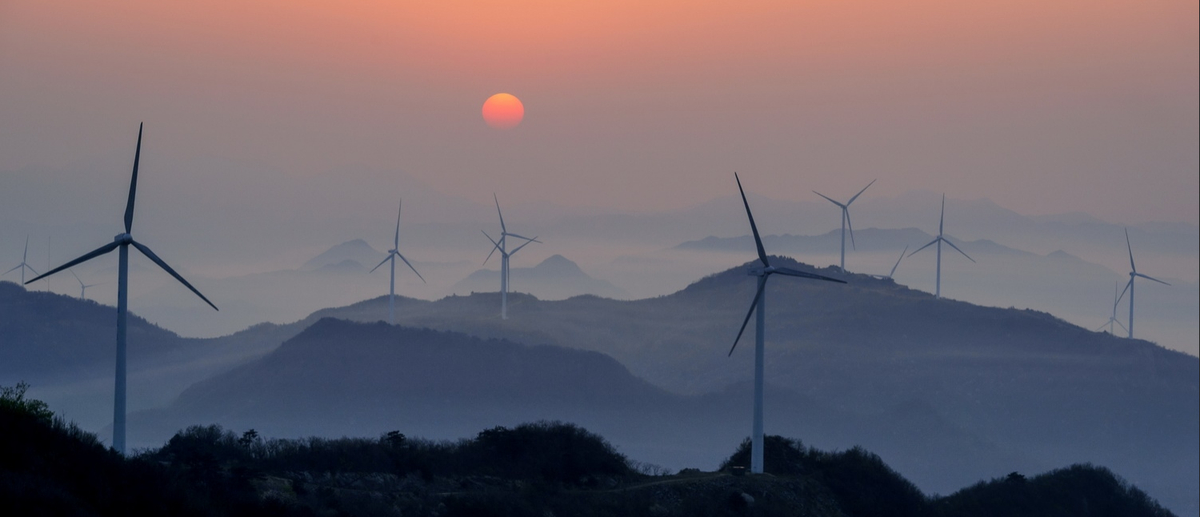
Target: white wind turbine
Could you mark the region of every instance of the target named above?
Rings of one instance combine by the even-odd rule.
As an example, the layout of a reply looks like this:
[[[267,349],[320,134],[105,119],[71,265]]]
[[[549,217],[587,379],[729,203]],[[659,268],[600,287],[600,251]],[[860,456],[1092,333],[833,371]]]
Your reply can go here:
[[[848,207],[868,188],[877,180],[873,180],[868,185],[861,190],[844,204],[834,200],[814,190],[813,192],[841,208],[842,216],[841,251],[841,256],[840,269],[842,273],[846,273],[845,266],[845,244],[847,228],[849,228],[852,245],[856,250],[853,233],[852,225],[850,219]]]
[[[115,250],[119,250],[117,324],[115,389],[113,433],[113,447],[119,454],[124,454],[126,449],[126,366],[127,330],[128,266],[129,245],[135,248],[215,309],[218,308],[146,246],[134,240],[131,234],[133,220],[143,126],[139,125],[139,133],[130,186],[124,218],[124,232],[115,236],[113,241],[31,280],[27,284]]]
[[[1121,296],[1118,295],[1118,283],[1114,281],[1114,301],[1111,313],[1106,323],[1096,329],[1100,330],[1107,326],[1109,334],[1115,336],[1115,330],[1113,326],[1114,324],[1121,327],[1123,329],[1128,330],[1125,326],[1120,323],[1116,316],[1116,312]]]
[[[765,291],[767,279],[773,274],[815,279],[841,283],[845,281],[787,268],[778,268],[770,265],[739,179],[735,172],[735,177],[745,206],[757,249],[758,257],[762,264],[761,268],[756,267],[748,270],[746,274],[758,277],[756,295],[729,352],[730,357],[747,325],[751,315],[757,312],[756,323],[755,355],[754,406],[752,432],[751,473],[763,473],[763,415],[765,303]]]
[[[373,271],[387,262],[391,260],[391,271],[389,295],[389,323],[394,325],[394,304],[395,264],[395,258],[399,257],[405,264],[409,266],[420,279],[425,283],[424,279],[404,256],[398,252],[398,237],[400,218],[400,213],[402,206],[402,201],[398,206],[398,211],[393,248],[388,251],[387,257],[371,270],[369,273]]]
[[[93,287],[101,284],[84,284],[83,282],[73,270],[69,270],[79,283],[81,288],[80,299],[85,299],[86,287]]]
[[[941,256],[941,243],[945,243],[963,255],[974,263],[976,261],[956,246],[950,241],[944,238],[944,215],[945,195],[942,196],[941,215],[939,221],[939,234],[929,243],[909,254],[911,256],[936,243],[937,247],[936,285],[935,292],[935,297],[940,298],[940,278]]]
[[[27,257],[29,237],[27,235],[22,261],[21,263],[7,271],[4,274],[20,269],[21,271],[21,281],[22,285],[26,285],[25,278],[25,270],[27,269],[31,271],[35,274],[38,272],[27,263]]]
[[[1129,274],[1130,278],[1119,298],[1124,296],[1125,291],[1129,292],[1130,299],[1129,303],[1128,334],[1129,338],[1133,339],[1134,319],[1134,282],[1136,277],[1140,277],[1169,286],[1170,284],[1144,274],[1138,272],[1135,266],[1128,234],[1128,230],[1126,228],[1125,233],[1130,260],[1131,270]]]
[[[485,265],[495,251],[501,251],[501,319],[507,319],[507,295],[509,283],[509,262],[511,256],[530,243],[534,242],[541,243],[536,237],[529,238],[516,234],[507,232],[505,224],[498,203],[498,198],[494,197],[502,230],[499,240],[494,239],[483,230],[484,235],[495,245],[484,262]],[[507,250],[507,240],[509,236],[527,241],[512,250]]]

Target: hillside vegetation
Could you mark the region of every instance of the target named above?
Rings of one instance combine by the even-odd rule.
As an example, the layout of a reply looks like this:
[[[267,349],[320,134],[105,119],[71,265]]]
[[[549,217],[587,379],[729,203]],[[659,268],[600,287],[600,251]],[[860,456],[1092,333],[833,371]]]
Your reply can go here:
[[[871,453],[860,449],[838,452],[819,451],[782,437],[769,436],[765,463],[770,474],[756,476],[688,471],[670,475],[626,458],[600,436],[571,424],[543,422],[485,429],[469,440],[433,442],[390,431],[376,439],[350,438],[264,439],[251,429],[239,435],[218,426],[193,426],[176,434],[163,446],[126,458],[103,448],[95,437],[46,413],[43,406],[23,398],[24,388],[3,390],[0,404],[0,512],[6,515],[331,515],[380,516],[423,515],[454,516],[790,516],[813,517],[997,515],[1048,516],[1167,516],[1171,513],[1103,468],[1078,465],[1026,479],[1019,474],[977,484],[947,497],[926,496]],[[726,471],[745,464],[749,444],[743,443],[724,463]]]

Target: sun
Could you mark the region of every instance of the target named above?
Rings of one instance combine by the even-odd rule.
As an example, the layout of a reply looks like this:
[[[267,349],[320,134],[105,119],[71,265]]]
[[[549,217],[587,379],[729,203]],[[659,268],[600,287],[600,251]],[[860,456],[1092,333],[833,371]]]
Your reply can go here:
[[[518,125],[524,118],[524,107],[521,101],[513,95],[506,93],[497,93],[486,100],[482,108],[482,116],[488,125],[497,129],[509,129]]]

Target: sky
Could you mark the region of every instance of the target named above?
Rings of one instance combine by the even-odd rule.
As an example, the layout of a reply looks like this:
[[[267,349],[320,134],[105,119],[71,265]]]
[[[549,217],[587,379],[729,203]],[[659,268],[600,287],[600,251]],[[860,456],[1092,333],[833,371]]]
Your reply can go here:
[[[162,192],[199,200],[228,213],[280,212],[291,202],[281,185],[347,174],[357,183],[321,201],[356,210],[356,193],[392,188],[394,176],[403,176],[442,193],[484,204],[495,193],[507,201],[637,212],[676,210],[731,193],[730,172],[739,171],[763,193],[782,200],[811,200],[813,189],[842,198],[878,177],[876,196],[922,188],[965,199],[986,198],[1028,216],[1082,211],[1121,225],[1157,221],[1200,223],[1200,57],[1196,1],[790,1],[734,2],[378,1],[42,2],[0,0],[0,202],[36,202],[79,217],[94,217],[90,196],[114,182],[124,189],[139,121],[146,123],[145,166]],[[525,121],[510,130],[492,129],[479,116],[483,101],[499,91],[514,94],[525,104]],[[29,185],[62,185],[60,192]]]

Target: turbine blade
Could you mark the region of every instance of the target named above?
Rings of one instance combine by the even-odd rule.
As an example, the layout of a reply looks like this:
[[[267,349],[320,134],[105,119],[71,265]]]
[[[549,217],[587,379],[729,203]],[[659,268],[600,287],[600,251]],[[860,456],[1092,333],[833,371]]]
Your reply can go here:
[[[146,246],[131,240],[131,244],[147,257],[184,285],[214,309],[220,311],[217,307],[173,269]]]
[[[844,209],[846,206],[841,203],[830,198],[814,190],[813,191],[814,193],[842,208]]]
[[[1114,307],[1119,304],[1120,300],[1123,299],[1124,294],[1128,291],[1133,281],[1132,276],[1127,283],[1125,287],[1121,292],[1121,293],[1118,297],[1116,302],[1114,303]]]
[[[113,241],[90,252],[84,255],[34,278],[24,283],[27,284],[31,283],[35,281],[96,257],[110,252],[120,246],[120,242]]]
[[[400,219],[400,215],[402,207],[402,199],[398,205],[398,211],[396,225],[394,241],[394,245],[393,249],[398,249],[398,238]]]
[[[142,132],[144,124],[140,123],[138,138],[130,186],[124,218],[125,232],[130,234],[133,220],[136,192],[138,174],[140,159],[140,149],[142,138]]]
[[[1131,270],[1136,273],[1136,266],[1134,265],[1134,261],[1130,242],[1127,227],[1125,233],[1131,266]]]
[[[81,285],[82,286],[83,286],[83,282],[82,281],[73,271],[74,270],[69,270],[69,271],[77,280]]]
[[[507,234],[505,225],[500,208],[498,204],[498,199],[494,192],[494,199],[496,206],[499,218],[502,228],[502,237],[506,232]]]
[[[533,242],[538,242],[540,241],[536,241],[536,236],[535,239],[531,239],[509,252],[507,254],[511,256],[524,247]]]
[[[1104,329],[1104,327],[1108,326],[1110,322],[1107,322],[1103,324],[1095,329],[1095,331],[1098,331]]]
[[[19,269],[25,265],[23,261],[22,263],[4,272],[3,274],[7,274],[8,273],[16,270]]]
[[[1128,332],[1128,328],[1122,324],[1119,320],[1115,319],[1113,319],[1113,323],[1117,324],[1118,326],[1127,332]]]
[[[1157,282],[1164,285],[1168,285],[1169,286],[1170,284],[1144,274],[1138,273],[1135,272],[1134,274],[1139,277],[1140,277],[1153,281]]]
[[[526,237],[519,235],[511,233],[506,233],[504,235],[506,236],[510,236],[519,238],[528,241],[533,242],[537,242],[542,243],[539,241],[537,241],[537,237],[531,238]]]
[[[483,233],[494,245],[493,249],[489,253],[489,254],[483,263],[485,265],[497,249],[500,249],[500,244],[495,240],[490,237],[485,231],[481,230]]]
[[[908,246],[906,245],[905,249],[903,250],[888,276],[890,279],[894,274],[899,264],[904,257],[905,253],[907,253]]]
[[[782,274],[782,275],[822,280],[839,283],[847,283],[846,281],[825,276],[796,270],[788,268],[775,268],[774,273]]]
[[[739,178],[735,171],[735,179],[737,182],[749,220],[760,260],[763,263],[764,267],[769,267],[769,263],[759,234],[751,212]]]
[[[941,240],[941,237],[937,237],[931,241],[927,244],[908,254],[908,256],[910,256],[914,255],[920,251],[936,243],[940,240]]]
[[[960,249],[949,240],[943,238],[942,241],[944,242],[973,262],[977,262],[976,261]]]
[[[852,249],[856,250],[856,246],[854,236],[852,225],[849,214],[848,208],[844,208],[843,210],[846,220],[852,242]]]
[[[943,193],[941,208],[941,213],[939,221],[939,237],[943,235],[944,231],[944,212],[945,200],[945,196]]]
[[[872,181],[858,193],[851,198],[846,204],[847,206],[851,204],[878,179]]]
[[[391,254],[390,253],[387,257],[376,266],[371,269],[368,273],[372,273],[373,271],[377,269],[389,260],[393,258]]]
[[[27,234],[27,238],[24,249],[22,263],[25,263],[27,260],[27,255],[28,247],[29,237]]]
[[[31,266],[27,264],[23,264],[24,267],[34,272],[34,274],[38,274],[37,270],[35,269]]]
[[[423,277],[420,274],[404,256],[398,252],[396,252],[395,255],[400,257],[405,264],[409,266],[412,271],[424,282],[422,283],[427,283]]]
[[[741,336],[744,332],[750,318],[756,308],[765,288],[765,278],[759,282],[756,294],[753,301],[734,342],[727,356],[731,356],[739,341]]]

